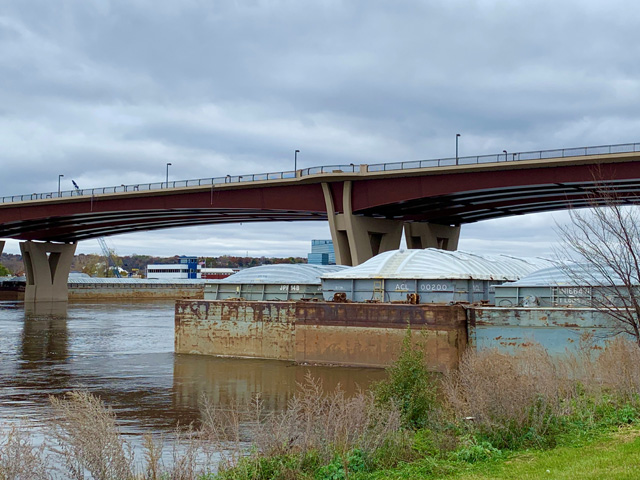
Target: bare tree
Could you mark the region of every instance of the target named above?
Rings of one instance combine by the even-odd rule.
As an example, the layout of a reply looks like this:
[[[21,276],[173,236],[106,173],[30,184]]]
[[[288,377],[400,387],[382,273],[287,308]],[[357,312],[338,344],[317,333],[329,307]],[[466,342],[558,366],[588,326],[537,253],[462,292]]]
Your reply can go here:
[[[590,292],[583,297],[585,305],[597,310],[613,320],[615,334],[629,334],[640,347],[640,215],[639,198],[622,196],[610,188],[600,187],[589,197],[589,209],[569,209],[571,221],[566,225],[558,225],[557,229],[562,241],[557,253],[563,262],[561,267],[576,286],[586,287]]]

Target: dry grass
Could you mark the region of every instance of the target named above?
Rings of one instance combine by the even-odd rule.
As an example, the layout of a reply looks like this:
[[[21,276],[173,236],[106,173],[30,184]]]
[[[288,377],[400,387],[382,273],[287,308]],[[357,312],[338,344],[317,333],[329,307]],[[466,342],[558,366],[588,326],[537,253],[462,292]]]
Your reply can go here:
[[[44,445],[37,447],[33,445],[33,440],[29,434],[26,426],[23,425],[19,427],[13,426],[3,432],[3,440],[0,444],[0,480],[47,480],[52,478],[51,474],[48,468],[48,458],[46,454]]]
[[[475,427],[484,432],[493,432],[500,436],[514,435],[525,430],[536,436],[543,436],[548,428],[550,420],[561,411],[567,383],[547,352],[541,346],[533,344],[514,355],[505,354],[493,349],[477,352],[469,350],[464,355],[457,370],[449,372],[443,380],[443,392],[448,403],[457,416],[469,419]]]
[[[361,391],[352,397],[347,397],[339,385],[333,392],[324,392],[320,382],[307,375],[300,389],[301,393],[293,397],[285,411],[267,416],[264,420],[255,422],[254,443],[261,453],[269,455],[285,454],[293,451],[298,452],[316,451],[326,458],[330,458],[336,451],[343,452],[356,448],[368,453],[379,447],[390,434],[400,428],[400,414],[396,408],[381,408],[376,406],[373,395]]]
[[[179,480],[191,480],[211,473],[215,463],[212,459],[213,450],[203,439],[202,433],[190,427],[186,429],[176,428],[172,446],[171,464],[167,466],[161,461],[164,445],[162,437],[156,441],[149,435],[145,436],[143,443],[144,462],[137,469],[132,446],[124,440],[117,426],[115,414],[95,396],[85,391],[71,392],[60,398],[50,397],[55,414],[52,423],[51,434],[55,444],[51,448],[65,468],[67,476],[73,479],[84,479],[87,473],[95,480],[122,480],[143,478],[150,480],[168,479]]]
[[[594,367],[595,372],[594,376],[600,385],[613,394],[626,400],[630,400],[639,395],[640,395],[640,349],[636,343],[617,336],[613,341],[609,342],[607,346],[597,358]]]
[[[554,422],[580,408],[585,409],[584,401],[593,405],[614,401],[618,404],[628,402],[637,403],[640,392],[640,350],[634,342],[621,338],[616,338],[608,342],[604,348],[596,346],[591,338],[584,338],[576,350],[569,352],[561,359],[552,359],[542,346],[534,343],[512,355],[493,350],[475,351],[470,350],[465,353],[457,369],[448,373],[443,380],[443,392],[450,411],[457,418],[467,418],[470,426],[506,444],[518,438],[535,443],[543,440]]]
[[[64,398],[51,397],[50,401],[54,411],[51,433],[57,445],[54,450],[63,461],[71,478],[81,480],[85,478],[85,471],[89,472],[95,480],[127,479],[134,477],[134,458],[132,448],[122,437],[116,424],[115,414],[96,397],[84,391],[67,393]]]
[[[240,458],[247,455],[247,446],[250,439],[253,456],[280,456],[294,453],[304,455],[311,452],[320,456],[323,461],[329,461],[337,454],[342,454],[356,448],[364,452],[372,452],[389,439],[392,433],[400,430],[400,415],[397,409],[376,407],[372,393],[361,392],[349,398],[339,386],[333,392],[324,392],[321,382],[308,375],[300,388],[300,392],[291,399],[286,410],[282,412],[264,413],[260,400],[256,399],[252,404],[223,409],[205,402],[203,409],[203,429],[209,442],[217,445],[222,455],[221,469],[228,469],[237,465]]]

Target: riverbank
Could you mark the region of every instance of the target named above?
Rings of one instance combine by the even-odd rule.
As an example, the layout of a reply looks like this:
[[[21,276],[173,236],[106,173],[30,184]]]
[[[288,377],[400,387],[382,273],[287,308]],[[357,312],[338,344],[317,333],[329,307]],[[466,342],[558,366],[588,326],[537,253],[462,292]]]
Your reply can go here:
[[[512,479],[535,480],[579,480],[634,480],[638,478],[640,450],[640,426],[635,422],[631,425],[614,426],[591,433],[587,441],[579,435],[565,438],[565,444],[546,450],[528,450],[520,452],[506,452],[496,457],[491,457],[471,462],[466,461],[425,459],[407,464],[395,469],[380,471],[369,474],[357,474],[352,476],[353,480],[414,479],[432,479],[455,478],[459,480],[502,480]]]
[[[515,355],[505,355],[495,351],[467,352],[458,369],[442,377],[435,391],[427,371],[420,369],[419,350],[405,351],[399,360],[389,371],[389,379],[373,387],[375,405],[388,409],[398,407],[402,425],[376,447],[358,437],[333,443],[333,447],[300,445],[278,451],[254,444],[252,455],[243,458],[233,466],[207,478],[219,480],[243,480],[265,478],[340,479],[543,478],[636,478],[640,456],[640,351],[636,345],[618,340],[609,343],[601,353],[590,350],[586,344],[580,355],[568,356],[562,364],[552,362],[546,352],[536,345]]]

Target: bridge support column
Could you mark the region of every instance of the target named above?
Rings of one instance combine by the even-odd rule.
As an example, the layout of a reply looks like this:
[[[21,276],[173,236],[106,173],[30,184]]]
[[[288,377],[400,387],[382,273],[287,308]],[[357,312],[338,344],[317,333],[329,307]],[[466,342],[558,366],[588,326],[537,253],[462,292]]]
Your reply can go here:
[[[5,241],[0,241],[0,255],[2,254],[5,243]]]
[[[68,302],[68,277],[76,247],[75,243],[67,244],[28,241],[19,243],[26,272],[27,283],[25,293],[25,302]]]
[[[380,253],[399,248],[402,232],[402,222],[400,221],[357,216],[352,214],[351,181],[345,181],[343,185],[343,213],[336,213],[334,201],[330,185],[326,183],[322,184],[337,264],[355,266]]]
[[[425,223],[412,223],[407,223],[403,226],[408,249],[438,248],[445,250],[453,251],[457,250],[460,233],[460,226],[453,226]]]

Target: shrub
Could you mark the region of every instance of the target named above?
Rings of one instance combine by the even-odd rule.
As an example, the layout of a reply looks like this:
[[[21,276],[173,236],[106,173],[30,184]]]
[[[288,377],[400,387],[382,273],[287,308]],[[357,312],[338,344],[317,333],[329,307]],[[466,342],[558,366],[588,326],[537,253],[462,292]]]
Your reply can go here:
[[[315,476],[315,480],[345,480],[349,478],[350,473],[364,472],[366,469],[365,464],[364,453],[360,450],[356,449],[343,456],[336,456],[331,463],[323,466],[316,471]]]
[[[428,426],[430,415],[438,406],[437,397],[437,383],[435,375],[426,367],[424,349],[420,342],[416,342],[415,349],[412,340],[411,330],[408,329],[398,358],[391,366],[387,368],[388,378],[374,385],[373,390],[378,404],[387,406],[394,405],[401,411],[403,425],[409,428],[416,429]]]
[[[485,461],[492,458],[496,458],[501,456],[502,452],[487,441],[478,441],[473,437],[468,437],[460,448],[453,453],[453,458],[459,461],[470,463],[475,463],[481,461]]]

